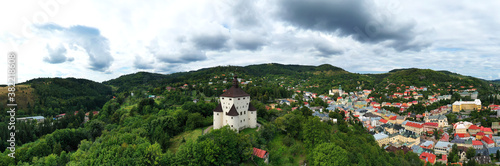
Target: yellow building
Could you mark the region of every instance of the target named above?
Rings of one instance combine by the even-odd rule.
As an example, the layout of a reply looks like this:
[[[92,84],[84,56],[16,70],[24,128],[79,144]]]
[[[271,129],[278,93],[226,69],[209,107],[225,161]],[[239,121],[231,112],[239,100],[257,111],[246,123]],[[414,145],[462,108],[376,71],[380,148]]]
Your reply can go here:
[[[456,101],[453,103],[452,110],[454,112],[460,112],[462,110],[468,111],[475,110],[480,110],[481,108],[481,101],[478,99],[473,100],[475,101]]]
[[[378,142],[379,146],[386,145],[388,144],[390,140],[388,135],[387,135],[383,133],[378,133],[374,135],[373,135],[376,141]]]

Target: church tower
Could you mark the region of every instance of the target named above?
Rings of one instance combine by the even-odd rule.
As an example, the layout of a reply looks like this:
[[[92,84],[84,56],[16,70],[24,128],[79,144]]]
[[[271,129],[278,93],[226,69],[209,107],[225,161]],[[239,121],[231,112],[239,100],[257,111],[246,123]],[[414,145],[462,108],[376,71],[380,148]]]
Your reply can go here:
[[[245,92],[239,87],[239,83],[235,74],[233,81],[233,86],[224,93],[219,97],[219,103],[213,111],[214,115],[213,126],[214,129],[218,129],[226,125],[228,125],[233,129],[239,132],[241,130],[249,127],[254,129],[257,125],[257,112],[255,107],[250,104],[250,95]]]

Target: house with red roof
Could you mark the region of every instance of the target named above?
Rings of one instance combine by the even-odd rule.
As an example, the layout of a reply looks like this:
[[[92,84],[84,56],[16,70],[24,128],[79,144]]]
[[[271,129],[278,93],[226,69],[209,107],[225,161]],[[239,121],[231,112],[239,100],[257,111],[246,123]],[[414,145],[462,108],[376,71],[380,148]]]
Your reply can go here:
[[[436,160],[436,155],[432,154],[433,153],[423,152],[424,153],[420,154],[419,158],[426,163],[428,162],[432,164],[435,164]]]
[[[469,134],[473,135],[477,135],[475,134],[481,131],[481,128],[473,124],[474,125],[470,125],[468,129]]]
[[[386,124],[388,121],[389,120],[383,119],[378,120],[384,124]]]
[[[447,142],[449,141],[449,137],[450,137],[448,133],[446,132],[444,132],[441,137],[440,141]]]
[[[481,127],[481,130],[480,128],[481,132],[483,132],[487,135],[493,134],[493,130],[492,132],[491,128]]]
[[[418,134],[422,133],[423,131],[423,124],[418,123],[409,121],[406,121],[402,123],[403,127],[407,130],[412,131]]]
[[[264,161],[267,165],[269,162],[269,153],[267,151],[260,149],[254,147],[253,149],[252,158],[253,160],[253,156],[256,156],[260,158],[264,159]]]
[[[485,136],[483,137],[482,137],[481,141],[487,148],[491,148],[495,146],[495,142],[490,138],[486,136]]]
[[[481,141],[473,140],[472,143],[472,147],[475,149],[483,149],[483,143]]]
[[[423,124],[424,130],[425,131],[435,131],[433,130],[438,128],[438,123],[428,122],[427,122]]]
[[[437,160],[437,162],[442,162],[440,163],[446,164],[448,162],[447,155],[442,155],[442,158]]]

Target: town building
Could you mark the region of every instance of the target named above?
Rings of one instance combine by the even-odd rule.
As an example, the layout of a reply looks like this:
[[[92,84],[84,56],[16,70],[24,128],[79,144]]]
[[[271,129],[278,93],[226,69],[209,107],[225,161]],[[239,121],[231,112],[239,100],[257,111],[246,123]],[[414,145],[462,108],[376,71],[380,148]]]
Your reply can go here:
[[[446,116],[444,115],[437,115],[433,116],[426,116],[424,119],[425,122],[437,123],[438,125],[438,127],[444,127],[448,126],[448,121]]]
[[[374,135],[373,135],[376,141],[378,142],[379,146],[385,145],[389,143],[389,136],[386,134],[382,133],[378,133]]]
[[[473,100],[475,101],[465,101],[459,100],[461,101],[456,101],[453,103],[452,110],[454,112],[460,112],[462,110],[469,111],[476,110],[480,110],[481,108],[481,101],[478,99]]]
[[[251,105],[250,100],[250,95],[243,91],[238,85],[237,76],[234,75],[233,86],[220,96],[220,102],[213,111],[213,128],[218,129],[222,127],[227,125],[238,132],[246,128],[255,128],[257,125],[257,109]]]

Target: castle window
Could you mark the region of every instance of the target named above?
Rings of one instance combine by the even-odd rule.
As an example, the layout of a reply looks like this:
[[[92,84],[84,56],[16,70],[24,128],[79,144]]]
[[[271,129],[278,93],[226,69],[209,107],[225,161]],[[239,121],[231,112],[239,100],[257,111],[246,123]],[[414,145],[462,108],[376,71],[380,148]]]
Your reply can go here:
[[[244,97],[243,99],[245,99]]]
[[[224,98],[221,99],[224,100]]]
[[[233,119],[233,117],[230,118]]]
[[[253,114],[253,112],[250,113]]]
[[[249,105],[249,103],[246,104]]]
[[[219,113],[216,114],[219,115]]]
[[[231,101],[233,99],[230,98],[229,100]]]
[[[245,121],[245,119],[242,120]]]
[[[245,116],[246,115],[246,111],[244,111]]]
[[[242,121],[243,120],[240,120],[240,124]]]
[[[237,99],[240,100],[240,98]]]
[[[230,126],[233,127],[233,125]]]

